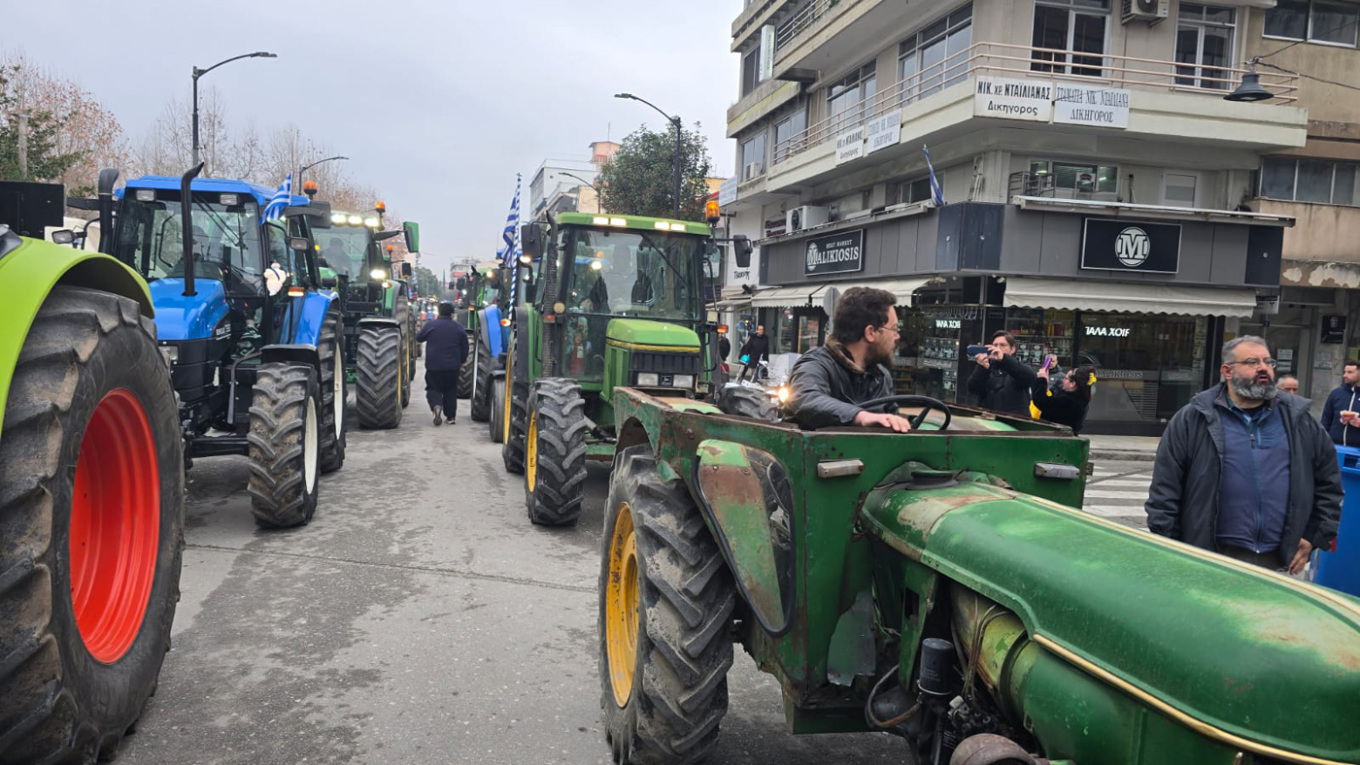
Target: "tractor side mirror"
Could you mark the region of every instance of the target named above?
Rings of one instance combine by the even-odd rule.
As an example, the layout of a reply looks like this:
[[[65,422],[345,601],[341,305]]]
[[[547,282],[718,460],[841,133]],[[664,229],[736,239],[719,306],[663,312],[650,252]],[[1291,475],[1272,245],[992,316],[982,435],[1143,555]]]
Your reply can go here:
[[[745,269],[750,267],[753,248],[751,241],[746,235],[735,235],[733,239],[734,255],[737,268]]]
[[[419,224],[411,221],[407,221],[403,223],[403,230],[405,245],[408,252],[413,253],[420,252],[419,243]]]
[[[523,255],[535,259],[541,257],[543,249],[542,234],[541,229],[537,223],[526,223],[521,228],[521,247]]]
[[[60,245],[73,245],[76,237],[74,231],[67,229],[60,229],[52,232],[50,236],[53,243]]]
[[[452,287],[460,292],[466,290],[468,285],[466,277],[459,277],[456,281],[455,285]]]
[[[452,281],[448,283],[448,289],[451,290],[457,290],[458,288],[456,284],[457,283]]]
[[[333,289],[337,286],[338,281],[336,277],[323,277],[321,280],[321,285],[326,288]]]
[[[402,262],[401,267],[401,272],[404,277],[410,277],[412,274],[412,267],[410,262]]]
[[[295,252],[307,252],[310,248],[310,242],[304,237],[290,237],[288,241],[289,248]]]

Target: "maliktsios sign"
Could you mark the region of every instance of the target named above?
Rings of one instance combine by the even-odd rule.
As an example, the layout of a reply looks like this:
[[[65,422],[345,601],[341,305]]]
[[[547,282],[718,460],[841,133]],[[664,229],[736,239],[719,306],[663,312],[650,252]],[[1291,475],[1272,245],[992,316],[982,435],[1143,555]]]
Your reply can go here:
[[[806,252],[805,275],[821,275],[835,273],[859,272],[863,270],[864,262],[863,244],[864,240],[864,229],[858,229],[807,240]]]

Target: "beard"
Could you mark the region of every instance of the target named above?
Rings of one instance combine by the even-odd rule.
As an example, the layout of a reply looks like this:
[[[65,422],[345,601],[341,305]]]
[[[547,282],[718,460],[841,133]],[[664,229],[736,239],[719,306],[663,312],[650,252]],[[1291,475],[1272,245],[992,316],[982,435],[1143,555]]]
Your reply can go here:
[[[1259,378],[1244,379],[1232,374],[1230,381],[1233,391],[1241,398],[1251,401],[1266,401],[1276,398],[1279,393],[1274,380],[1267,378],[1263,380]]]
[[[887,366],[891,366],[893,350],[891,347],[886,350],[874,345],[870,345],[867,350],[866,359],[866,366],[871,366],[877,364],[881,364]]]

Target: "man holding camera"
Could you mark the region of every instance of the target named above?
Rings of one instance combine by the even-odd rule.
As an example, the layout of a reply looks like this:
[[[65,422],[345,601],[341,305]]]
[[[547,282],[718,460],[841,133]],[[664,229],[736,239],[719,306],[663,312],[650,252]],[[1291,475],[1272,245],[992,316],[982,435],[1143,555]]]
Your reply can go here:
[[[979,397],[979,405],[985,408],[1029,419],[1030,415],[1031,388],[1037,376],[1036,372],[1015,357],[1016,344],[1013,335],[1004,329],[993,333],[986,353],[979,353],[974,358],[977,365],[967,384],[968,390]]]

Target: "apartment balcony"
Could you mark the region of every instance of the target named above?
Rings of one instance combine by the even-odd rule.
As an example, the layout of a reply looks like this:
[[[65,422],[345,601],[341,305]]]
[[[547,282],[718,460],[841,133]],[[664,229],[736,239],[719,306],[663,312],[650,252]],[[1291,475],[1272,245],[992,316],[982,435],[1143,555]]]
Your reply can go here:
[[[771,79],[761,83],[727,110],[727,137],[734,138],[742,131],[796,98],[802,91],[803,87],[801,83]]]
[[[1275,98],[1257,103],[1233,103],[1222,99],[1239,82],[1244,70],[1232,68],[1200,68],[1172,62],[1114,55],[1101,55],[980,41],[924,71],[880,90],[872,100],[820,121],[773,145],[766,188],[776,192],[849,174],[921,149],[922,143],[934,144],[984,131],[1006,132],[1006,140],[1028,146],[1027,130],[1036,142],[1092,141],[1113,138],[1147,142],[1149,153],[1170,142],[1265,152],[1304,146],[1307,120],[1305,110],[1294,106],[1299,78],[1284,74],[1261,74],[1261,83]],[[1050,94],[1099,92],[1121,100],[1125,89],[1129,95],[1120,115],[1127,125],[1074,124],[1070,116],[1060,119],[1055,104],[1068,96],[1031,100],[1035,113],[1023,118],[985,116],[989,96],[978,94],[980,81],[995,84],[997,80],[1018,81]],[[879,133],[875,142],[857,155],[837,151],[838,139],[843,145],[872,122]],[[894,119],[898,135],[891,141]]]
[[[775,24],[775,52],[773,74],[776,79],[807,80],[848,61],[862,57],[866,50],[880,44],[882,40],[900,37],[921,20],[925,7],[887,0],[806,0],[802,4],[790,3],[776,9],[767,22]],[[929,5],[938,4],[933,0],[926,0]]]

